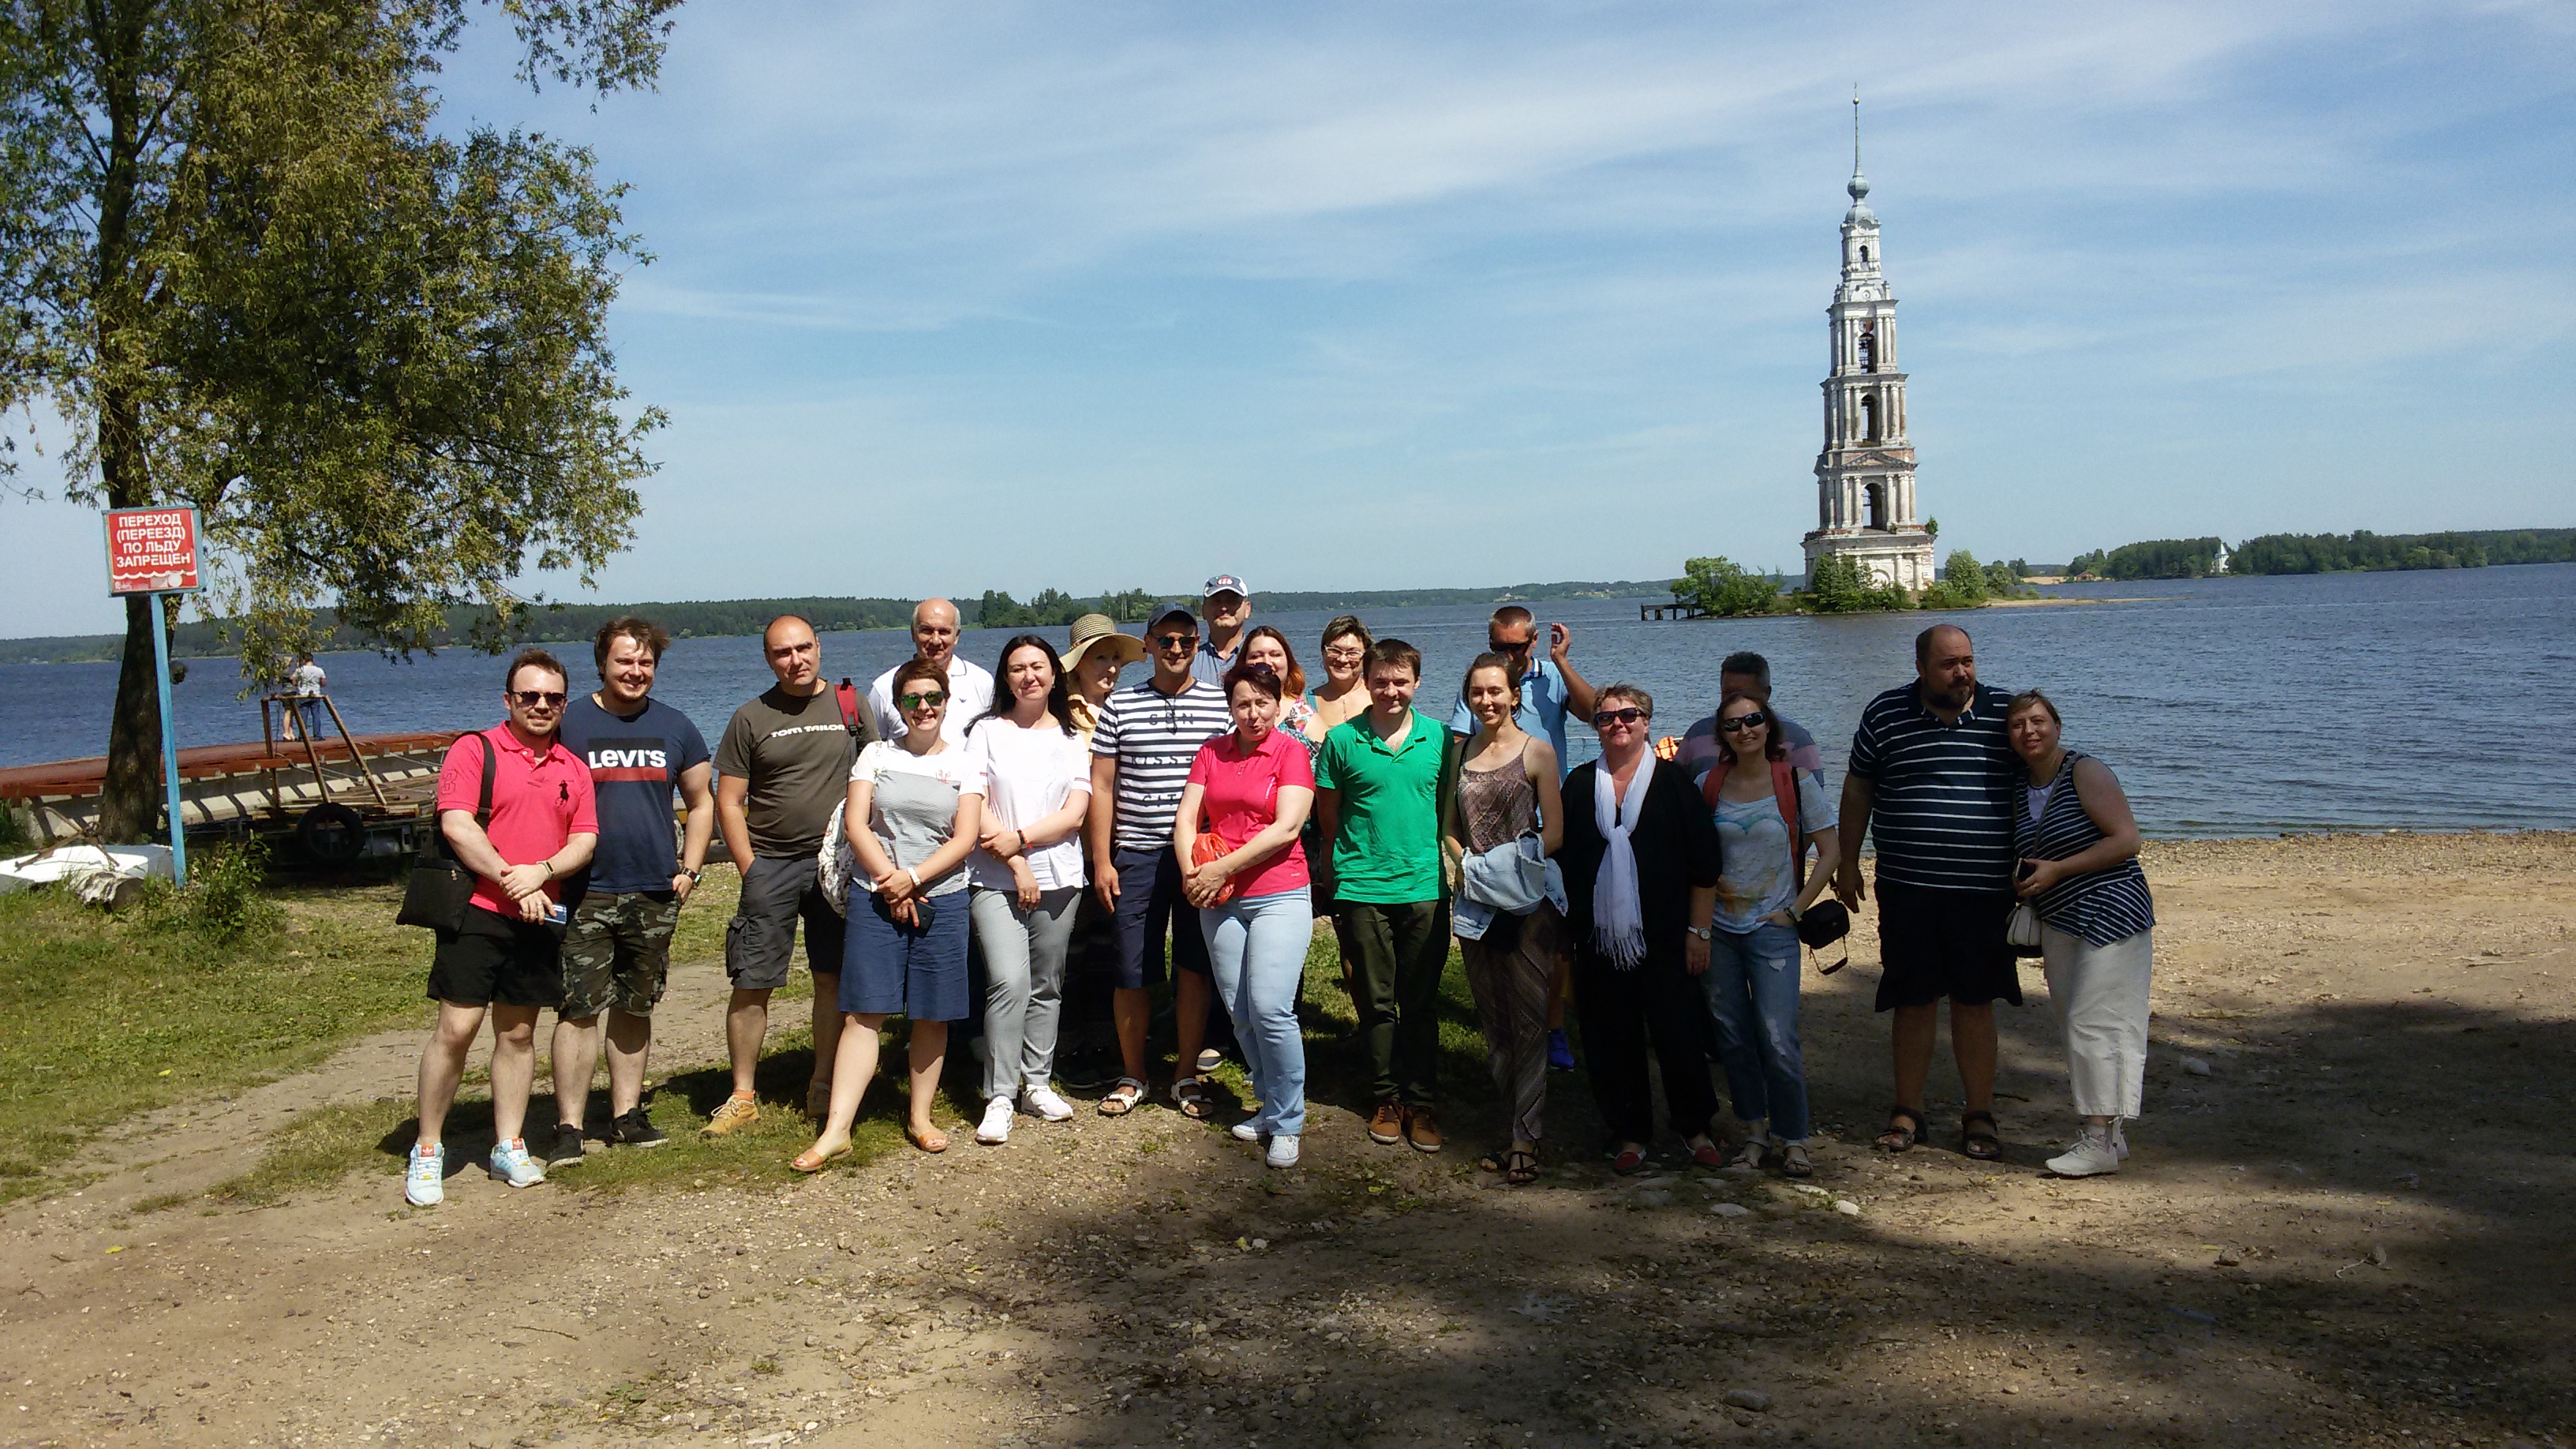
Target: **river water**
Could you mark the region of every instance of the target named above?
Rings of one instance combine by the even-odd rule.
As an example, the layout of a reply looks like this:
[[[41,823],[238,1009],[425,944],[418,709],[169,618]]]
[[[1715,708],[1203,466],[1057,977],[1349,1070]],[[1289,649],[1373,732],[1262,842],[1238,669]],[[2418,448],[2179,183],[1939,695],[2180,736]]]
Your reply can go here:
[[[1658,733],[1676,733],[1715,704],[1717,662],[1729,651],[1752,648],[1772,661],[1776,705],[1816,734],[1837,782],[1854,720],[1870,695],[1910,679],[1912,635],[1939,617],[1973,631],[1982,680],[2006,688],[2045,687],[2067,715],[2067,742],[2100,756],[2121,775],[2144,828],[2156,836],[2239,835],[2334,828],[2576,828],[2576,779],[2554,744],[2576,717],[2576,564],[2464,570],[2063,586],[2048,593],[2100,602],[1929,615],[1640,622],[1635,600],[1550,603],[1537,612],[1573,629],[1573,663],[1596,685],[1630,680],[1655,695]],[[326,656],[333,697],[355,731],[477,727],[499,719],[500,662],[468,652],[399,661],[363,654]],[[99,663],[0,666],[0,765],[101,753],[116,666]],[[770,683],[754,638],[676,640],[664,661],[656,695],[689,711],[712,742],[735,706]],[[1485,608],[1434,607],[1374,611],[1372,630],[1411,641],[1426,657],[1424,707],[1444,716],[1466,662],[1483,646]],[[175,696],[183,745],[258,739],[257,705],[232,697],[240,682],[221,660],[197,660]],[[889,630],[824,636],[825,673],[866,681],[910,652],[905,634]],[[1270,614],[1310,668],[1322,613]],[[960,649],[988,669],[1009,631],[968,631]],[[587,686],[587,650],[557,646]],[[1589,729],[1576,731],[1576,757],[1592,755]]]

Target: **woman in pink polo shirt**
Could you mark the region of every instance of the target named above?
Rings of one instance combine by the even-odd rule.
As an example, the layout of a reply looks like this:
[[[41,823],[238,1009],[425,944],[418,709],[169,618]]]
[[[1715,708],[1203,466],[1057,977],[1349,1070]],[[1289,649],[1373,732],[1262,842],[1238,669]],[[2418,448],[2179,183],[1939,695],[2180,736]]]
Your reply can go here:
[[[1235,730],[1203,744],[1193,762],[1174,823],[1174,849],[1185,870],[1184,892],[1198,912],[1209,950],[1214,985],[1233,1020],[1261,1109],[1231,1131],[1244,1142],[1268,1138],[1267,1163],[1276,1169],[1296,1165],[1305,1115],[1305,1063],[1295,1001],[1312,935],[1308,871],[1298,837],[1313,803],[1314,776],[1306,748],[1276,728],[1284,692],[1281,678],[1268,664],[1247,659],[1230,670],[1224,681]]]

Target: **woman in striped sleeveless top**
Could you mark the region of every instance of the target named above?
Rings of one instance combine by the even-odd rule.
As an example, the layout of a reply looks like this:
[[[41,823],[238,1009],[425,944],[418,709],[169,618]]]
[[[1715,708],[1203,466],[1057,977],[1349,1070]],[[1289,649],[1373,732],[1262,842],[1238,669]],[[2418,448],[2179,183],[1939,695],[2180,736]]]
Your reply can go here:
[[[2153,908],[2138,856],[2139,833],[2125,795],[2110,769],[2094,758],[2062,746],[2062,720],[2052,701],[2034,689],[2013,698],[2006,715],[2009,739],[2028,769],[2023,799],[2015,813],[2017,851],[2023,862],[2015,890],[2040,915],[2045,976],[2065,1040],[2072,1093],[2083,1127],[2066,1152],[2046,1163],[2050,1170],[2069,1177],[2116,1172],[2127,1151],[2121,1121],[2140,1114],[2148,1032]]]

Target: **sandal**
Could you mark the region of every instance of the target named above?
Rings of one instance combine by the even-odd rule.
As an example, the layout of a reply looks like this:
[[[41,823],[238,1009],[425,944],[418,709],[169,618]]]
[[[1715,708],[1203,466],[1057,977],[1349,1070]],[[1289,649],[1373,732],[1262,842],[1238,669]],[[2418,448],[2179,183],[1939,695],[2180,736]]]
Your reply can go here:
[[[945,1152],[950,1144],[949,1139],[934,1127],[923,1132],[917,1132],[908,1125],[905,1130],[906,1137],[917,1148],[925,1153],[936,1154]]]
[[[1534,1151],[1512,1150],[1506,1154],[1504,1174],[1505,1183],[1514,1186],[1524,1186],[1535,1182],[1539,1175],[1539,1157]]]
[[[1171,1089],[1171,1096],[1178,1110],[1191,1119],[1207,1119],[1211,1110],[1202,1077],[1193,1076],[1175,1080]]]
[[[1814,1171],[1813,1165],[1803,1144],[1791,1144],[1784,1147],[1782,1154],[1782,1173],[1789,1178],[1802,1179],[1812,1176]]]
[[[1924,1117],[1921,1109],[1899,1105],[1891,1107],[1888,1125],[1875,1139],[1875,1147],[1891,1153],[1900,1153],[1908,1150],[1926,1135]],[[1902,1128],[1897,1125],[1900,1118],[1906,1123]]]
[[[1147,1091],[1147,1084],[1139,1079],[1121,1076],[1096,1106],[1100,1115],[1118,1117],[1126,1115],[1136,1107]]]
[[[792,1170],[809,1175],[818,1172],[832,1160],[852,1154],[854,1145],[846,1141],[838,1147],[818,1155],[811,1149],[792,1160],[790,1164]]]
[[[2000,1137],[1996,1119],[1991,1111],[1971,1111],[1963,1114],[1961,1152],[1968,1158],[1979,1161],[1997,1161],[2003,1157],[2003,1143]],[[1978,1123],[1984,1124],[1985,1131],[1975,1130]]]

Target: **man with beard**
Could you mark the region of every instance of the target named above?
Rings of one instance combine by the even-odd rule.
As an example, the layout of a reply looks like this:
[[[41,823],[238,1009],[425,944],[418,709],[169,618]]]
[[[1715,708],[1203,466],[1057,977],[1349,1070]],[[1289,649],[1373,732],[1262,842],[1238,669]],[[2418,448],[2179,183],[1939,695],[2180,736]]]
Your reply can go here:
[[[2011,790],[2017,762],[2005,729],[2010,692],[1978,683],[1970,637],[1946,623],[1924,630],[1917,639],[1918,680],[1874,697],[1856,729],[1842,795],[1836,895],[1851,910],[1866,897],[1859,861],[1865,831],[1875,838],[1883,966],[1875,1009],[1893,1012],[1895,1104],[1877,1146],[1903,1152],[1925,1135],[1924,1097],[1942,997],[1950,999],[1952,1048],[1965,1091],[1961,1150],[1971,1158],[1994,1161],[2003,1150],[1992,1109],[1998,1050],[1992,1003],[1999,998],[2021,1005],[2016,962],[2006,938],[2015,855]]]

